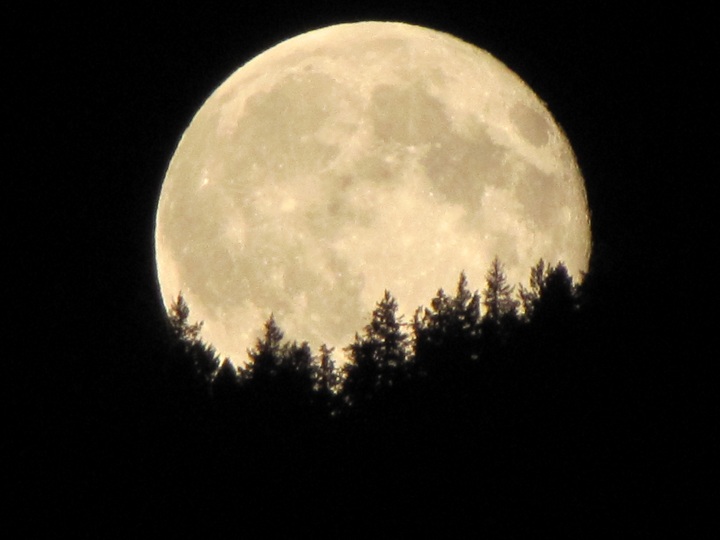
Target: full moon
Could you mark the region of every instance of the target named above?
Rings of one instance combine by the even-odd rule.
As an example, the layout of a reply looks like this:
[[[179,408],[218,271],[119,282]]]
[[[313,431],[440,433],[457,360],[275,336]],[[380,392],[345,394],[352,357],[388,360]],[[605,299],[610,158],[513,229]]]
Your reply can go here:
[[[387,288],[394,296],[406,321],[420,305],[428,305],[440,287],[452,292],[464,270],[473,289],[482,289],[491,260],[497,255],[511,284],[527,283],[530,269],[541,257],[552,264],[562,260],[576,279],[587,269],[591,245],[590,224],[584,182],[567,138],[543,103],[517,75],[489,53],[443,32],[403,23],[363,22],[326,27],[291,38],[269,49],[238,69],[208,97],[185,131],[169,165],[160,195],[155,230],[157,270],[163,300],[168,307],[181,291],[189,306],[192,320],[204,321],[201,338],[241,366],[271,313],[290,340],[307,341],[315,351],[322,344],[342,349],[361,331]]]

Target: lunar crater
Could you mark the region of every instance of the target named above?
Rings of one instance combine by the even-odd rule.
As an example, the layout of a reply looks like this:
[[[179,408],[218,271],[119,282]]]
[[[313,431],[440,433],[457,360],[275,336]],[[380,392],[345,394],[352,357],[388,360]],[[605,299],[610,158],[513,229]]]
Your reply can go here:
[[[526,105],[522,103],[516,103],[510,110],[510,118],[513,122],[516,129],[523,138],[535,146],[540,147],[548,143],[549,139],[549,127],[543,116]]]

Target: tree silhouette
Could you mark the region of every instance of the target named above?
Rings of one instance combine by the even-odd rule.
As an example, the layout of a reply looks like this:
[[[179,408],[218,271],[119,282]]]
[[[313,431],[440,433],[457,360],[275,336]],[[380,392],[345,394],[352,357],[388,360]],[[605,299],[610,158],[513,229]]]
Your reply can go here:
[[[297,400],[314,401],[315,379],[316,381],[314,359],[311,350],[307,342],[298,343],[293,341],[283,351],[277,376],[279,385],[284,386],[284,392],[291,392]]]
[[[485,308],[485,318],[499,324],[503,319],[517,317],[517,308],[519,303],[513,296],[514,287],[508,284],[503,265],[496,256],[493,260],[489,269],[486,275],[486,286],[483,292],[483,305]]]
[[[228,404],[233,400],[233,398],[238,391],[240,381],[237,369],[227,357],[223,362],[215,375],[212,383],[213,397],[218,401]]]
[[[283,333],[272,315],[265,324],[264,335],[258,339],[255,347],[249,351],[250,363],[244,373],[245,387],[254,408],[261,417],[277,423],[299,416],[312,414],[313,410],[318,407],[318,397],[315,392],[316,378],[316,368],[313,356],[308,343],[285,342]]]
[[[542,259],[531,269],[529,288],[520,287],[520,295],[526,320],[553,318],[557,320],[567,317],[579,308],[580,302],[580,288],[575,284],[564,263],[560,262],[555,266],[547,265]]]
[[[256,383],[260,382],[264,383],[268,381],[277,374],[278,370],[283,358],[284,350],[282,342],[284,335],[274,319],[274,315],[271,315],[264,325],[264,332],[263,337],[258,339],[254,348],[248,351],[251,362],[248,366],[245,372],[247,379]]]
[[[514,287],[508,284],[503,264],[495,256],[486,274],[486,285],[483,291],[483,303],[485,311],[482,321],[483,338],[482,343],[482,348],[488,360],[498,357],[499,347],[507,343],[518,328],[519,319],[517,310],[519,303],[513,295]]]
[[[219,365],[219,359],[214,347],[205,343],[199,336],[204,322],[190,323],[190,309],[181,292],[172,303],[168,312],[168,320],[170,332],[171,349],[178,357],[172,369],[179,374],[183,370],[187,371],[185,376],[189,378],[194,375],[198,377],[203,387],[209,391],[210,385]]]
[[[558,322],[562,320],[569,321],[571,316],[579,307],[579,298],[578,289],[563,262],[559,262],[557,266],[548,268],[539,288],[539,296],[535,301],[533,307],[533,318],[540,320],[550,320]]]
[[[545,261],[541,258],[535,266],[530,269],[530,279],[528,288],[521,284],[519,290],[521,301],[523,308],[524,319],[529,320],[532,316],[535,304],[539,298],[545,282],[546,276],[546,272]]]
[[[322,344],[320,348],[320,353],[319,366],[317,372],[318,391],[333,392],[340,382],[339,378],[335,369],[335,363],[331,355],[335,348],[328,348],[326,344]]]
[[[386,290],[383,297],[377,304],[373,312],[371,321],[365,328],[362,336],[356,334],[355,341],[346,348],[351,360],[345,367],[346,378],[343,391],[346,401],[352,405],[368,402],[376,396],[381,395],[400,381],[404,373],[408,356],[409,337],[403,328],[405,325],[397,314],[398,305],[394,297]]]
[[[187,343],[191,343],[199,339],[199,334],[203,325],[203,321],[190,324],[189,319],[190,309],[181,292],[179,292],[177,298],[172,302],[168,312],[168,319],[172,335],[177,339]]]
[[[450,297],[440,288],[430,304],[430,308],[417,309],[413,322],[416,368],[423,375],[433,374],[441,376],[438,372],[452,370],[455,363],[478,358],[474,353],[480,334],[480,296],[477,291],[470,293],[466,276],[463,271],[459,277],[455,297]]]

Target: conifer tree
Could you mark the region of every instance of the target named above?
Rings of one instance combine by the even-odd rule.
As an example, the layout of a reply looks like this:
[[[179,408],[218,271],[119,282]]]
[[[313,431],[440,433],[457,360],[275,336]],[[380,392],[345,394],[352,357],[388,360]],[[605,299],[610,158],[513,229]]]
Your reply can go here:
[[[513,298],[513,293],[514,287],[508,284],[502,263],[495,257],[491,264],[490,268],[486,275],[486,287],[483,294],[483,304],[485,308],[485,318],[495,322],[499,323],[505,318],[510,318],[517,315],[518,301]]]
[[[448,295],[441,289],[432,300],[429,308],[420,309],[416,312],[413,324],[415,352],[414,373],[433,381],[448,380],[462,376],[468,366],[467,362],[479,359],[478,346],[481,333],[481,322],[480,309],[481,301],[479,293],[470,291],[465,273],[461,272],[454,298]]]
[[[480,296],[477,291],[470,292],[466,276],[463,271],[459,277],[455,297],[448,296],[442,289],[438,290],[437,295],[432,299],[430,308],[419,309],[416,313],[413,323],[416,351],[430,347],[437,348],[452,343],[458,345],[475,341],[480,333]]]
[[[187,342],[193,342],[199,338],[199,334],[203,326],[203,322],[189,323],[189,307],[181,292],[171,304],[168,314],[171,334],[177,339]]]
[[[231,415],[237,412],[235,409],[238,401],[240,388],[240,380],[238,370],[227,357],[225,358],[213,379],[212,384],[212,394],[213,398],[223,415]]]
[[[219,392],[229,393],[239,385],[238,369],[237,369],[228,358],[225,358],[213,379],[213,388],[215,393],[217,394],[219,389],[223,389]]]
[[[340,382],[339,377],[335,369],[335,363],[331,355],[335,348],[329,348],[326,344],[322,344],[320,350],[319,365],[317,369],[317,390],[332,395]]]
[[[284,342],[284,335],[273,315],[266,321],[264,335],[257,340],[256,346],[249,351],[250,363],[245,371],[247,384],[246,388],[253,392],[256,400],[260,400],[277,411],[282,410],[285,415],[295,412],[300,413],[302,409],[310,406],[314,400],[315,369],[313,356],[308,343]]]
[[[535,266],[530,269],[530,277],[529,288],[525,288],[521,283],[519,292],[523,309],[523,315],[526,320],[531,320],[533,313],[535,304],[539,298],[545,282],[546,276],[546,272],[545,261],[541,258]]]
[[[264,325],[264,333],[262,337],[257,339],[256,346],[248,351],[251,362],[246,370],[246,375],[249,380],[254,381],[266,381],[277,375],[278,369],[285,351],[282,342],[284,335],[282,331],[277,324],[273,315],[271,315]]]
[[[558,316],[569,313],[579,307],[579,288],[574,283],[564,263],[560,262],[555,266],[547,265],[542,259],[531,269],[529,289],[521,286],[520,292],[525,318],[529,320],[537,317],[539,310],[544,318]]]
[[[175,345],[179,345],[179,349],[174,354],[178,354],[187,359],[191,370],[208,389],[219,366],[219,359],[214,348],[203,341],[200,337],[200,332],[202,328],[203,322],[189,323],[190,309],[181,292],[176,299],[171,305],[168,314],[171,338]]]
[[[313,355],[307,342],[298,343],[292,342],[284,347],[280,357],[275,383],[277,390],[285,394],[284,399],[289,402],[293,401],[296,407],[308,406],[315,401],[315,368]]]
[[[345,399],[351,404],[366,402],[399,382],[406,366],[409,338],[403,328],[405,325],[397,314],[398,304],[389,291],[385,291],[384,295],[373,312],[371,321],[365,328],[362,336],[356,334],[355,341],[345,349],[349,352],[350,361],[345,367],[346,378],[344,388]]]
[[[541,284],[539,296],[534,306],[534,318],[553,319],[564,318],[579,308],[579,300],[578,289],[569,273],[567,268],[561,261],[557,266],[549,268]]]

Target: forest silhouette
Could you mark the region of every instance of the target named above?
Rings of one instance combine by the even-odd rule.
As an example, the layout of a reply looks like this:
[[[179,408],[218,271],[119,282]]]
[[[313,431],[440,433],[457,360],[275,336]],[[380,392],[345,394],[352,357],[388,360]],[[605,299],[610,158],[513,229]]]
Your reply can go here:
[[[529,533],[551,527],[570,532],[617,528],[625,520],[639,517],[635,496],[646,489],[642,448],[630,445],[643,416],[631,382],[621,380],[628,351],[618,350],[621,314],[614,320],[607,318],[607,306],[592,270],[576,285],[564,264],[548,265],[542,261],[530,270],[528,285],[509,285],[501,262],[495,259],[487,272],[483,290],[474,292],[463,272],[453,292],[440,291],[407,322],[397,311],[397,302],[388,290],[378,301],[368,323],[344,349],[349,362],[337,367],[335,351],[324,345],[314,352],[307,343],[288,340],[272,315],[245,361],[224,359],[200,338],[202,323],[195,321],[181,293],[169,309],[167,329],[142,366],[116,394],[104,398],[121,412],[103,411],[84,458],[75,474],[87,488],[78,504],[87,523],[121,523],[124,533],[189,531],[226,533],[256,531],[262,536],[277,532],[313,531],[321,536],[406,536],[420,532],[456,536],[469,528],[506,534]]]

